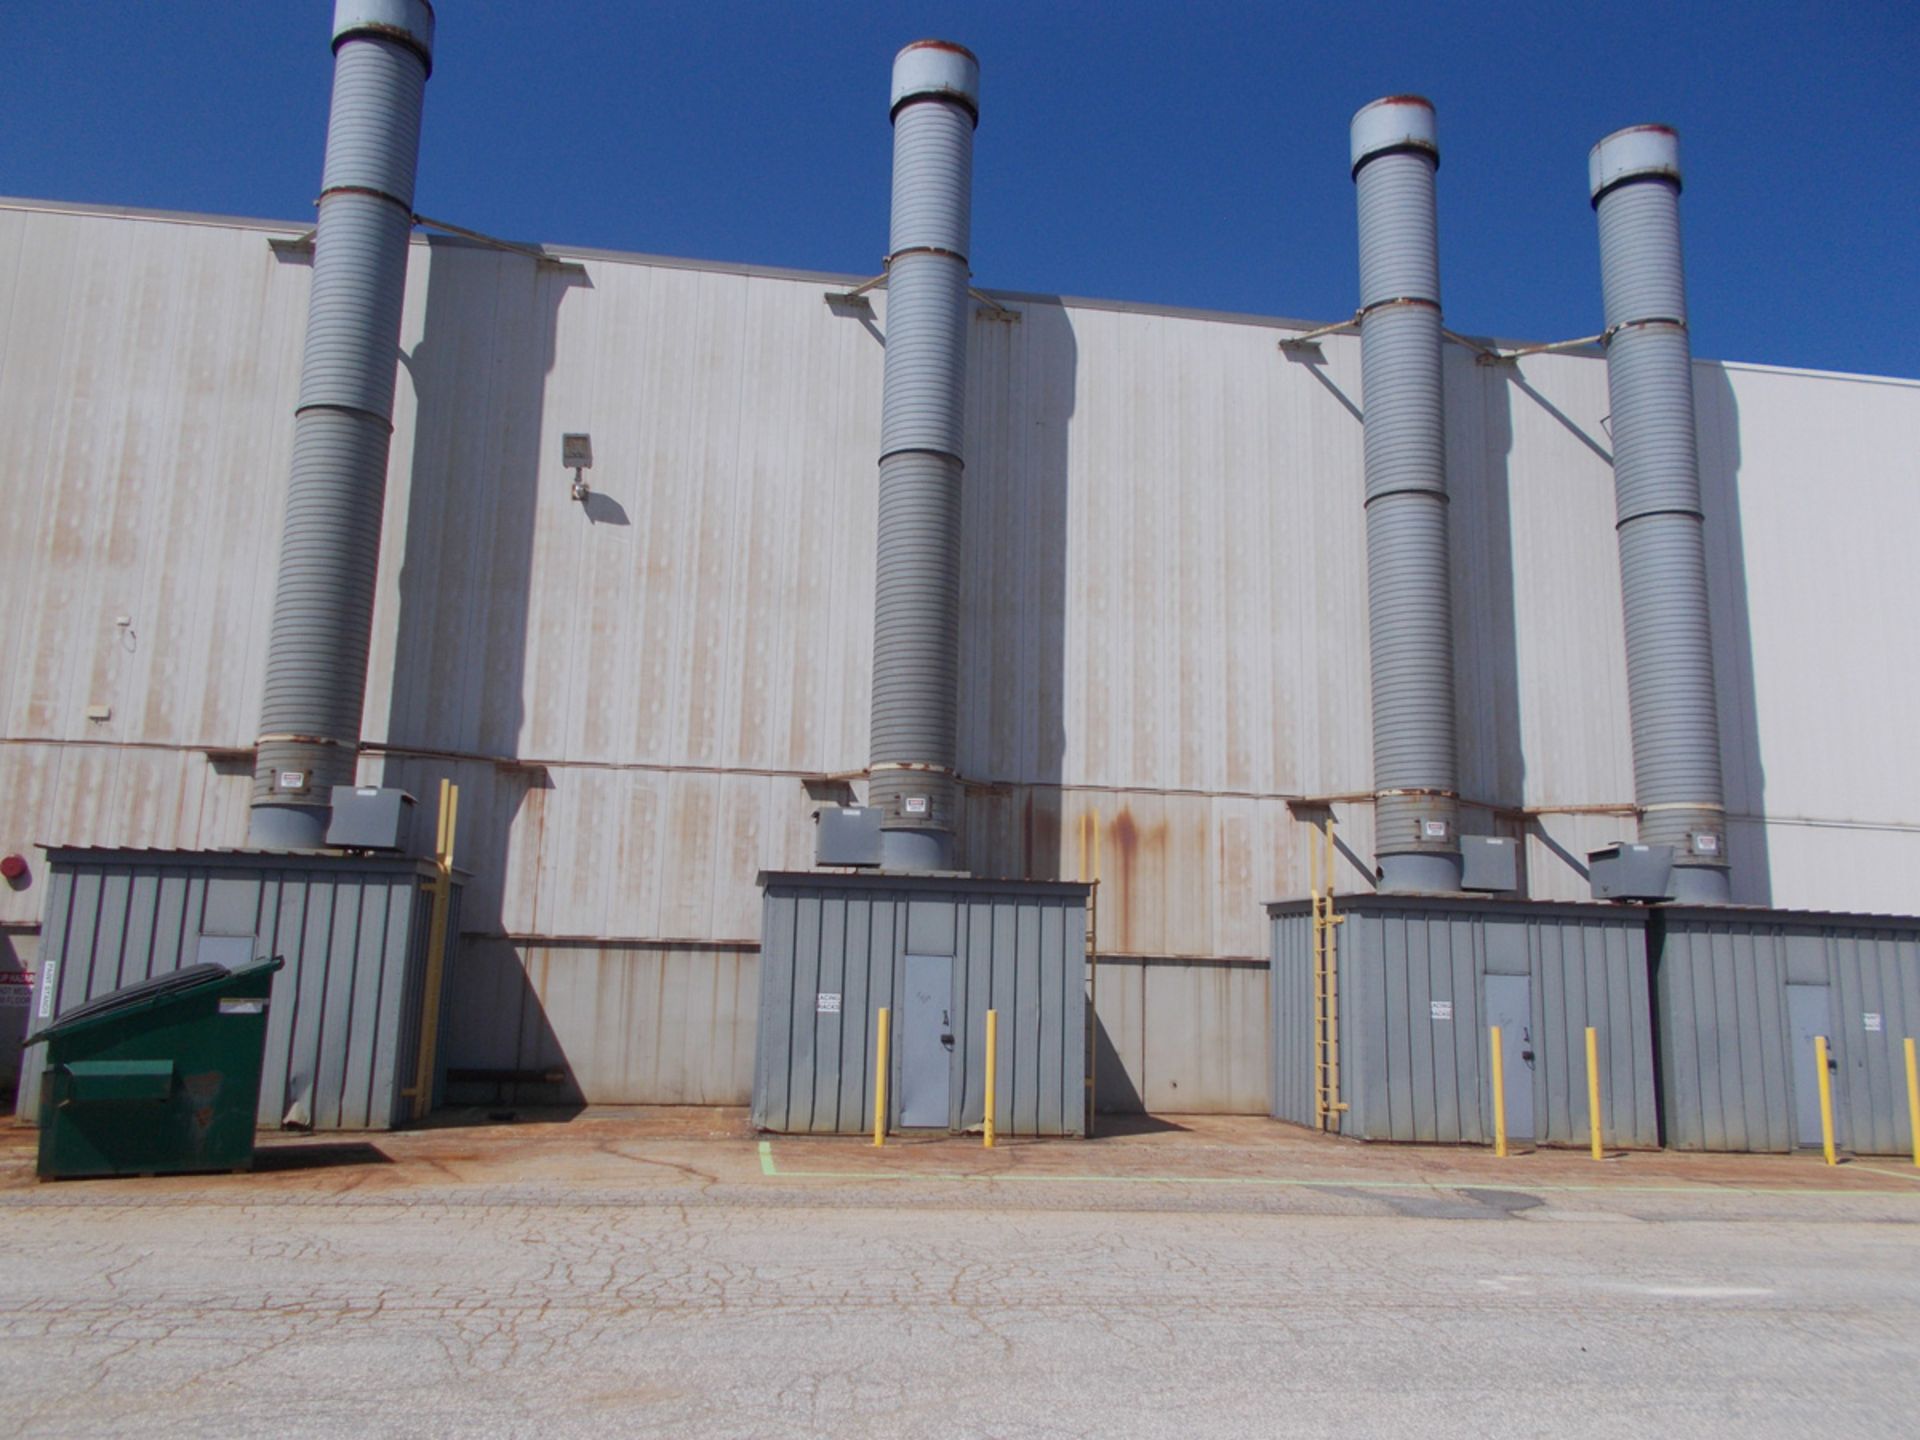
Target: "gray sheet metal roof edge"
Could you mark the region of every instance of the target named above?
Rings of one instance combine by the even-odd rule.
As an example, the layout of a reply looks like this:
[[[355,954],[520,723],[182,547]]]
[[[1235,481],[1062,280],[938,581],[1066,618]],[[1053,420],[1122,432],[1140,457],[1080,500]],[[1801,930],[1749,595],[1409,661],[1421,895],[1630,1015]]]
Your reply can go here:
[[[1357,892],[1335,897],[1335,913],[1384,913],[1434,910],[1521,915],[1549,915],[1593,919],[1608,913],[1644,924],[1657,918],[1691,924],[1758,924],[1811,929],[1836,926],[1920,933],[1920,916],[1817,910],[1806,910],[1747,905],[1707,906],[1669,904],[1641,906],[1572,901],[1545,901],[1474,895],[1386,895]],[[1303,898],[1267,902],[1268,916],[1276,918],[1310,913],[1311,900]]]
[[[1414,895],[1357,893],[1334,896],[1335,914],[1380,914],[1442,911],[1470,915],[1576,919],[1586,921],[1614,919],[1627,924],[1646,925],[1647,908],[1577,901],[1547,901],[1469,894]],[[1270,902],[1265,907],[1271,919],[1310,914],[1312,900],[1301,898]]]
[[[596,261],[852,287],[870,276],[746,262],[721,261],[560,243],[511,241],[558,261]],[[1141,301],[981,287],[979,292],[1001,303],[1055,304],[1066,308],[1191,319],[1298,332],[1337,322]],[[0,210],[84,215],[163,223],[246,229],[292,237],[313,230],[313,220],[296,221],[0,194]],[[1811,368],[1695,355],[1693,364],[1837,380],[1920,387],[1920,378]],[[1500,350],[1541,343],[1540,338],[1476,334],[1467,337]],[[413,244],[476,245],[482,243],[438,232],[414,235]],[[1598,349],[1578,353],[1580,358],[1600,360]]]
[[[1787,928],[1814,929],[1838,927],[1895,931],[1920,934],[1920,916],[1840,911],[1788,909],[1758,906],[1662,905],[1651,908],[1664,921],[1674,921],[1694,925],[1715,923],[1777,926]]]
[[[347,854],[325,851],[243,849],[197,849],[39,844],[52,864],[77,863],[138,865],[164,863],[242,870],[283,869],[290,866],[335,868],[340,870],[386,872],[408,871],[430,878],[437,868],[429,857],[368,853]],[[471,877],[468,871],[455,866],[454,878],[463,881]]]
[[[763,890],[827,888],[892,892],[927,892],[950,895],[1002,894],[1024,896],[1048,896],[1084,900],[1091,892],[1091,885],[1085,882],[990,879],[947,873],[856,871],[759,871],[755,881]]]

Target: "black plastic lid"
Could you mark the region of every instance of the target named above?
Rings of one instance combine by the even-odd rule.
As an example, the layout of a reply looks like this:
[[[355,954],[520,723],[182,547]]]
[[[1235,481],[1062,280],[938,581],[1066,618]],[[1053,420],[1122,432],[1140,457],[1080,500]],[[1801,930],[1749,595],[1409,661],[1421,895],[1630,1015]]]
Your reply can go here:
[[[59,1029],[74,1021],[95,1017],[139,1004],[175,991],[191,989],[212,981],[223,979],[230,973],[227,967],[216,963],[205,962],[157,975],[89,1000],[62,1013],[42,1034]]]

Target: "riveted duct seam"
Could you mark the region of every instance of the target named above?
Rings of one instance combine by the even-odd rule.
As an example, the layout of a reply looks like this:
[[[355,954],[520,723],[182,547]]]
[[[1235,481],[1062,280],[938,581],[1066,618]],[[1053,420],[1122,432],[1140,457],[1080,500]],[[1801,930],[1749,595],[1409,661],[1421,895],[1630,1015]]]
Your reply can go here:
[[[1419,97],[1395,96],[1370,104],[1355,115],[1350,136],[1359,220],[1361,325],[1376,840],[1382,890],[1415,893],[1459,890],[1461,863],[1457,834],[1457,782],[1435,188],[1438,159],[1432,106]]]
[[[267,848],[317,848],[324,842],[332,785],[353,783],[361,723],[386,471],[424,87],[430,69],[434,14],[428,0],[337,0],[334,19],[334,78],[290,478],[263,694],[249,842]]]
[[[1674,897],[1698,903],[1724,902],[1732,896],[1724,842],[1724,806],[1686,304],[1677,201],[1681,183],[1676,135],[1667,127],[1637,126],[1608,135],[1589,154],[1590,193],[1598,216],[1616,495],[1636,790],[1641,841],[1675,847]]]
[[[978,67],[970,52],[945,42],[921,41],[900,51],[893,72],[894,159],[879,476],[870,802],[882,811],[884,866],[907,870],[950,869],[957,823],[956,742],[960,497],[967,335],[972,147],[977,115]]]

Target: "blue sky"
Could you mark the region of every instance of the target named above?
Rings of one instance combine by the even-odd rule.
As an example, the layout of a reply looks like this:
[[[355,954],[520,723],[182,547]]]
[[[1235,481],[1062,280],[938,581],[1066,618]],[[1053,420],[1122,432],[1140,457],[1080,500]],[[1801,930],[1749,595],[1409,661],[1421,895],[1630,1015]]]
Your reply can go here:
[[[1718,358],[1920,377],[1920,7],[1900,0],[1692,5],[1107,3],[640,3],[636,0],[441,0],[438,64],[429,88],[418,205],[422,212],[513,238],[857,273],[873,272],[887,243],[888,66],[900,43],[929,34],[963,41],[983,60],[983,118],[977,149],[974,267],[983,286],[1322,319],[1350,312],[1356,287],[1346,121],[1378,95],[1415,90],[1439,107],[1443,278],[1450,325],[1476,333],[1562,339],[1599,328],[1596,240],[1584,186],[1587,148],[1613,127],[1656,120],[1680,127],[1688,183],[1683,205],[1697,353]],[[0,193],[295,219],[310,216],[324,138],[331,0],[78,0],[8,7],[0,23]]]

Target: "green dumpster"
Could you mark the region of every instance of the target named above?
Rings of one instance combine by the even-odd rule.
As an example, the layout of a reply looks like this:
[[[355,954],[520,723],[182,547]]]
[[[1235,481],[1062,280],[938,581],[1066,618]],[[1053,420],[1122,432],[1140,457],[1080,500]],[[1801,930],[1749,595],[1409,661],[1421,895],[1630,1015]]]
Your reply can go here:
[[[26,1042],[47,1046],[40,1115],[38,1174],[43,1179],[113,1175],[245,1170],[254,1155],[255,1124],[272,978],[285,961],[276,957],[231,970],[218,964],[200,964],[151,978],[79,1005]]]

